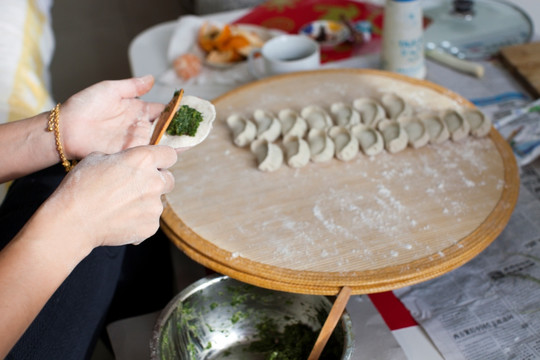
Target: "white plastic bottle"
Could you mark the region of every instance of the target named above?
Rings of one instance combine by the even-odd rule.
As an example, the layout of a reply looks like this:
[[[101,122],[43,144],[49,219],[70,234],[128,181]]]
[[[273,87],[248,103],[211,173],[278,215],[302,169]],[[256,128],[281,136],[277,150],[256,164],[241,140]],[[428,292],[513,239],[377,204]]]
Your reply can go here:
[[[417,78],[424,78],[426,75],[426,70],[424,54],[423,33],[423,18],[421,5],[419,0],[386,0],[383,26],[382,49],[382,69]]]

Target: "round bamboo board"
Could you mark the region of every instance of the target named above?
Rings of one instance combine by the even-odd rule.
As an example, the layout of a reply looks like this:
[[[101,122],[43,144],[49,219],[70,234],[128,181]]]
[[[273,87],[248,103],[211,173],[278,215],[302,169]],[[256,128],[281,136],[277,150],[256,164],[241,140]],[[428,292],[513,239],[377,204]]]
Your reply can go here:
[[[336,295],[343,286],[349,286],[355,294],[385,291],[420,282],[443,274],[463,264],[478,254],[498,236],[507,223],[517,200],[519,189],[518,169],[512,151],[503,138],[493,129],[488,137],[479,139],[470,137],[460,142],[450,141],[417,149],[408,148],[397,154],[384,153],[371,157],[360,154],[348,163],[335,159],[325,163],[310,163],[302,168],[294,169],[284,165],[279,170],[269,173],[258,171],[254,155],[247,149],[235,147],[225,119],[234,112],[250,117],[258,108],[277,112],[284,108],[300,109],[310,103],[328,107],[335,101],[352,102],[355,98],[368,96],[379,100],[383,93],[394,92],[400,95],[418,112],[474,106],[462,97],[433,83],[375,70],[334,69],[292,74],[269,78],[239,88],[215,100],[218,117],[209,138],[192,150],[180,154],[178,163],[172,169],[176,179],[176,188],[165,197],[166,205],[162,218],[162,228],[176,245],[194,260],[218,272],[248,283],[277,290],[313,294]]]

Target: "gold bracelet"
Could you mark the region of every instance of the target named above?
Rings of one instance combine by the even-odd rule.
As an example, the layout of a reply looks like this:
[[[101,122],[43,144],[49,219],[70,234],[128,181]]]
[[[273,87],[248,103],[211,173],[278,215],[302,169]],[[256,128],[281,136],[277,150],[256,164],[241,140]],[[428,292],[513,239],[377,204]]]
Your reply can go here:
[[[61,142],[59,124],[59,116],[60,102],[50,112],[48,121],[48,125],[47,130],[50,132],[54,132],[56,147],[58,153],[63,166],[68,173],[77,163],[75,160],[71,162],[66,158]]]

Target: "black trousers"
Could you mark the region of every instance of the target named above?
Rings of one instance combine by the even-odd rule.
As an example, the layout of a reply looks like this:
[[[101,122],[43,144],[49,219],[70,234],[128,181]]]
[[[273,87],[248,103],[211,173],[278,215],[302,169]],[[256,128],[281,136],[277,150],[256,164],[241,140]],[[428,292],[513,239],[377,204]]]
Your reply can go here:
[[[138,246],[101,247],[93,250],[74,270],[53,295],[23,336],[8,355],[7,359],[84,359],[90,357],[97,339],[104,334],[104,328],[107,323],[120,319],[156,311],[164,307],[173,296],[173,274],[168,239],[159,230],[158,233]],[[17,233],[36,210],[50,195],[60,183],[66,172],[61,166],[54,166],[17,180],[11,185],[4,201],[0,207],[0,248],[4,247]]]

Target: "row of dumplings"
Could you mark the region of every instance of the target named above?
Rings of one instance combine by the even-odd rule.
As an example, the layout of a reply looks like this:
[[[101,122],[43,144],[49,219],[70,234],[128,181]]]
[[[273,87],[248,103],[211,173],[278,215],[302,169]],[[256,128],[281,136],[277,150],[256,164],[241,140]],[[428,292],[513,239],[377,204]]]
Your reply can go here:
[[[373,156],[385,150],[391,153],[396,153],[408,147],[419,148],[429,143],[438,144],[448,140],[458,141],[470,135],[482,137],[488,134],[491,128],[491,121],[478,109],[466,108],[459,111],[455,110],[415,114],[409,104],[396,94],[390,93],[382,96],[380,102],[371,98],[359,98],[348,104],[342,102],[334,103],[327,109],[317,105],[306,106],[299,112],[289,108],[283,109],[276,114],[262,109],[255,110],[251,119],[238,114],[231,114],[226,121],[232,132],[233,142],[240,147],[249,146],[252,152],[256,155],[259,169],[263,171],[273,171],[278,169],[285,160],[290,167],[303,167],[310,161],[317,162],[327,161],[334,157],[344,161],[352,160],[360,151],[369,156]],[[281,147],[275,142],[282,139]]]

